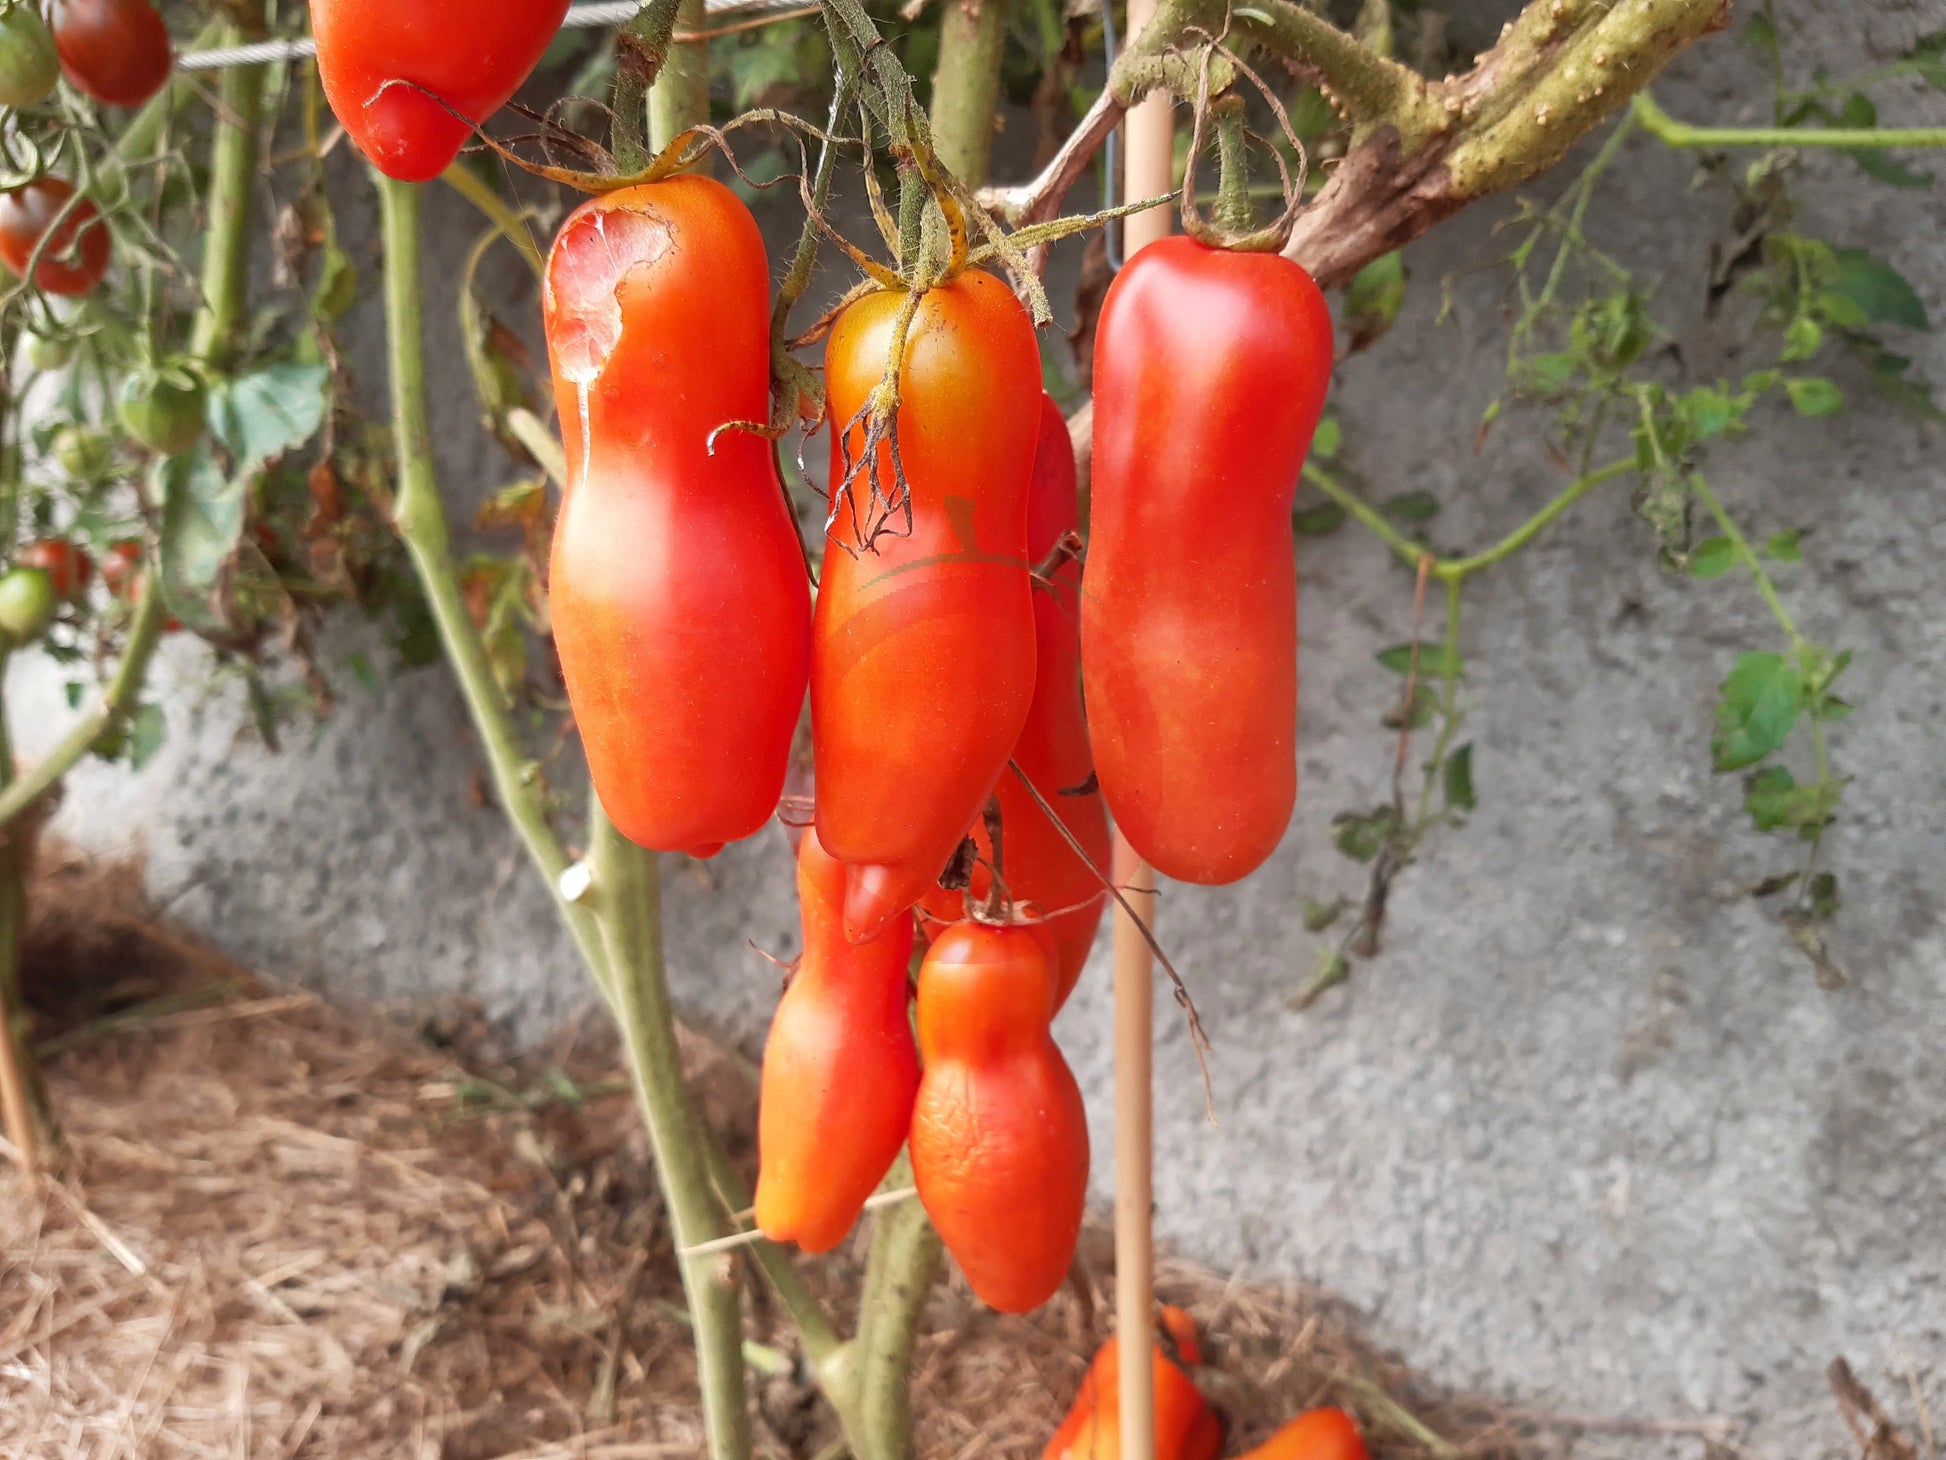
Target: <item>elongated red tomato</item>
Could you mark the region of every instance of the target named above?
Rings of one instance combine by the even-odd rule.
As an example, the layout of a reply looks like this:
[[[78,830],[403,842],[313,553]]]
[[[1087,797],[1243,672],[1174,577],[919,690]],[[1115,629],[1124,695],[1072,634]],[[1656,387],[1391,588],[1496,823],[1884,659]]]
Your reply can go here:
[[[796,532],[767,443],[746,431],[710,435],[727,422],[765,418],[769,391],[768,263],[755,220],[729,189],[705,177],[684,176],[606,194],[581,206],[565,222],[549,257],[543,308],[570,474],[553,544],[550,595],[555,640],[596,789],[617,826],[639,845],[706,856],[761,827],[777,805],[809,672],[810,593]]]
[[[1175,236],[1144,248],[1117,277],[1106,296],[1097,337],[1091,530],[1082,607],[1082,656],[1091,745],[1107,807],[1133,848],[1164,874],[1193,883],[1226,884],[1247,875],[1272,853],[1288,825],[1296,794],[1297,606],[1290,505],[1324,403],[1334,353],[1328,306],[1302,266],[1273,253],[1228,252]]]
[[[321,82],[332,109],[365,156],[386,175],[402,181],[427,181],[442,172],[453,160],[471,132],[467,122],[481,123],[507,103],[535,68],[564,18],[570,0],[493,0],[486,4],[445,0],[312,0],[311,11]]]
[[[1012,759],[1103,873],[1109,868],[1110,832],[1098,789],[1072,796],[1092,779],[1092,766],[1081,696],[1079,644],[1079,563],[1070,556],[1033,589],[1036,667],[1033,699]],[[1064,1004],[1086,963],[1107,897],[1099,880],[1010,768],[999,777],[995,790],[1001,809],[1003,880],[1012,899],[1038,909],[1054,935],[1057,957],[1057,1009]],[[1038,568],[1078,523],[1077,481],[1073,451],[1065,420],[1051,397],[1044,397],[1028,510],[1028,561]],[[922,906],[936,925],[965,917],[966,895],[933,886]],[[983,818],[972,827],[981,860],[973,869],[969,893],[977,902],[990,892],[992,851]]]
[[[992,275],[970,270],[925,294],[910,328],[900,376],[898,452],[909,487],[910,527],[901,509],[881,521],[863,472],[842,490],[844,449],[833,431],[833,512],[817,609],[812,681],[818,829],[826,849],[852,866],[845,915],[849,936],[867,938],[924,896],[983,809],[1026,721],[1034,686],[1034,622],[1026,548],[1026,506],[1040,412],[1038,350],[1029,318],[1006,286]],[[826,348],[827,389],[833,421],[848,422],[881,382],[903,296],[888,292],[866,296],[839,317]],[[890,446],[879,454],[877,469],[892,499]],[[865,454],[863,427],[849,433],[853,459]]]
[[[797,875],[803,934],[802,955],[771,1024],[763,1058],[759,1113],[759,1176],[755,1198],[756,1225],[773,1241],[795,1241],[808,1252],[826,1252],[845,1237],[905,1142],[920,1078],[917,1053],[908,1014],[912,919],[899,919],[880,936],[861,945],[851,944],[842,931],[845,867],[824,851],[811,827],[800,844]]]
[[[91,292],[106,274],[111,254],[111,238],[94,202],[85,198],[75,205],[43,250],[34,275],[34,285],[47,293],[76,298]],[[17,276],[24,275],[38,245],[75,192],[71,183],[53,176],[46,176],[0,195],[0,260]]]
[[[928,1215],[979,1298],[1000,1311],[1020,1314],[1037,1307],[1055,1292],[1071,1266],[1083,1213],[1089,1161],[1086,1119],[1079,1088],[1048,1028],[1053,1015],[1054,956],[1051,936],[1044,925],[1031,921],[1002,925],[961,922],[938,934],[920,967],[916,1019],[924,1069],[908,1141],[915,1182]]]
[[[150,0],[50,0],[48,19],[63,71],[70,83],[96,100],[107,104],[131,107],[143,104],[166,84],[172,64],[171,46],[164,20]]]

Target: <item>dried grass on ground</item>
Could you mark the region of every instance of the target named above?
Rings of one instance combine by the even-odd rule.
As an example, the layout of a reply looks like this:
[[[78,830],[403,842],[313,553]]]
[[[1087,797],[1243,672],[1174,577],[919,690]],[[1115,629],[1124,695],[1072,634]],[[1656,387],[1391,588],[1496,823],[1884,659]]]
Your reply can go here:
[[[614,1051],[592,1020],[543,1057],[510,1063],[463,1006],[403,1028],[338,1012],[309,994],[268,986],[143,912],[134,873],[53,856],[40,876],[26,978],[55,1037],[48,1078],[68,1143],[60,1178],[31,1190],[12,1170],[0,1171],[0,1454],[19,1460],[89,1457],[406,1457],[413,1459],[699,1456],[701,1430],[668,1230]],[[1211,1366],[1198,1377],[1232,1418],[1233,1451],[1305,1406],[1335,1401],[1359,1412],[1382,1457],[1565,1454],[1569,1432],[1492,1406],[1425,1391],[1400,1363],[1363,1342],[1345,1307],[1311,1289],[1251,1287],[1172,1262],[1157,1287],[1201,1320]],[[950,1283],[934,1297],[915,1372],[920,1454],[965,1460],[1037,1457],[1106,1329],[1112,1273],[1106,1236],[1089,1233],[1077,1283],[1029,1320],[998,1318]],[[763,1455],[815,1457],[833,1437],[813,1391],[787,1365],[756,1383]],[[740,1064],[693,1039],[691,1072],[714,1118],[747,1139],[754,1103]],[[845,1323],[863,1252],[852,1248],[811,1271]],[[788,1357],[791,1334],[753,1285],[757,1340]]]

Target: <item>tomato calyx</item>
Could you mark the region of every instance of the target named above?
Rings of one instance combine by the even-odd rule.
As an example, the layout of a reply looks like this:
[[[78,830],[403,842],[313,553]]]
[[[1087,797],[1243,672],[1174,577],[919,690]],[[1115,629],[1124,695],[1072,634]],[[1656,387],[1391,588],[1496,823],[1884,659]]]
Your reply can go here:
[[[1206,246],[1237,252],[1281,252],[1289,241],[1303,206],[1309,157],[1277,95],[1241,58],[1213,40],[1203,50],[1199,68],[1193,128],[1186,160],[1180,207],[1183,232]],[[1252,228],[1248,186],[1248,146],[1251,134],[1245,126],[1243,98],[1225,85],[1212,97],[1212,71],[1220,58],[1226,69],[1249,80],[1269,103],[1287,140],[1300,160],[1295,179],[1279,148],[1268,148],[1278,168],[1285,207],[1277,218],[1264,227]],[[1215,219],[1205,218],[1197,201],[1197,168],[1208,128],[1213,122],[1217,133],[1221,172]]]

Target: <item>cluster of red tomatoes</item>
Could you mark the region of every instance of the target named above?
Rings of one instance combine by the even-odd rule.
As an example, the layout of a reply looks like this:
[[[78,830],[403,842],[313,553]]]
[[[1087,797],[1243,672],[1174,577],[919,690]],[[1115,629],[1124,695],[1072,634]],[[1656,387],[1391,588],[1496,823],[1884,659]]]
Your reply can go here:
[[[32,542],[15,554],[12,567],[0,576],[0,649],[13,648],[39,638],[64,605],[81,602],[95,575],[95,563],[82,548],[67,539],[55,538]],[[112,543],[102,557],[101,578],[112,599],[126,601],[139,586],[142,560],[142,546],[132,539]]]
[[[1221,1416],[1210,1407],[1188,1371],[1204,1362],[1194,1321],[1184,1310],[1164,1304],[1159,1318],[1168,1343],[1153,1344],[1154,1460],[1217,1460],[1225,1438]],[[1121,1455],[1119,1405],[1121,1363],[1118,1338],[1112,1336],[1097,1353],[1065,1418],[1044,1449],[1043,1460],[1116,1460]],[[1356,1421],[1340,1408],[1319,1408],[1301,1414],[1239,1460],[1369,1460]]]
[[[545,318],[570,471],[550,571],[554,636],[597,791],[620,830],[644,846],[705,856],[761,828],[775,812],[808,684],[815,756],[815,819],[799,853],[804,952],[772,1026],[763,1069],[757,1222],[767,1235],[820,1251],[840,1241],[906,1142],[921,1202],[979,1296],[1005,1312],[1032,1309],[1054,1292],[1070,1265],[1085,1198],[1089,1146],[1080,1094],[1048,1026],[1081,970],[1103,906],[1111,812],[1135,849],[1168,875],[1209,884],[1240,879],[1272,853],[1295,796],[1296,600],[1289,506],[1331,371],[1330,315],[1313,281],[1290,260],[1172,240],[1141,252],[1109,291],[1098,336],[1092,529],[1085,569],[1059,550],[1077,528],[1076,471],[1064,421],[1044,392],[1031,320],[1004,282],[971,269],[912,297],[893,289],[863,296],[834,321],[824,364],[833,430],[830,516],[815,609],[789,505],[766,439],[726,424],[764,419],[769,389],[768,263],[754,219],[730,190],[706,178],[685,176],[605,194],[571,214],[551,249]],[[868,429],[904,322],[894,431]],[[939,882],[970,834],[978,849],[970,888]],[[908,962],[916,938],[928,940],[910,1021]]]

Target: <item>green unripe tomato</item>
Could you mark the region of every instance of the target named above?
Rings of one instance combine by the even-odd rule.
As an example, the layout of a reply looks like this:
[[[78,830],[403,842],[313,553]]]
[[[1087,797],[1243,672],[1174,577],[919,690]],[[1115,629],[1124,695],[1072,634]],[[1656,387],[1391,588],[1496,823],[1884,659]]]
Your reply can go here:
[[[0,105],[15,108],[36,106],[53,92],[61,74],[59,56],[49,29],[30,0],[16,0],[0,7]]]
[[[119,417],[130,436],[157,455],[174,456],[194,446],[204,432],[206,389],[201,377],[188,364],[178,361],[144,369],[123,382],[118,403]]]
[[[27,343],[27,359],[36,370],[54,371],[66,368],[73,360],[76,353],[76,342],[71,338],[63,338],[38,335],[29,335]]]
[[[58,600],[50,577],[43,569],[14,568],[0,577],[0,632],[10,646],[24,645],[38,638],[50,624],[58,607]]]
[[[58,464],[70,477],[86,482],[96,481],[108,475],[113,466],[113,445],[103,433],[92,428],[71,424],[60,428],[52,437],[51,450]]]

